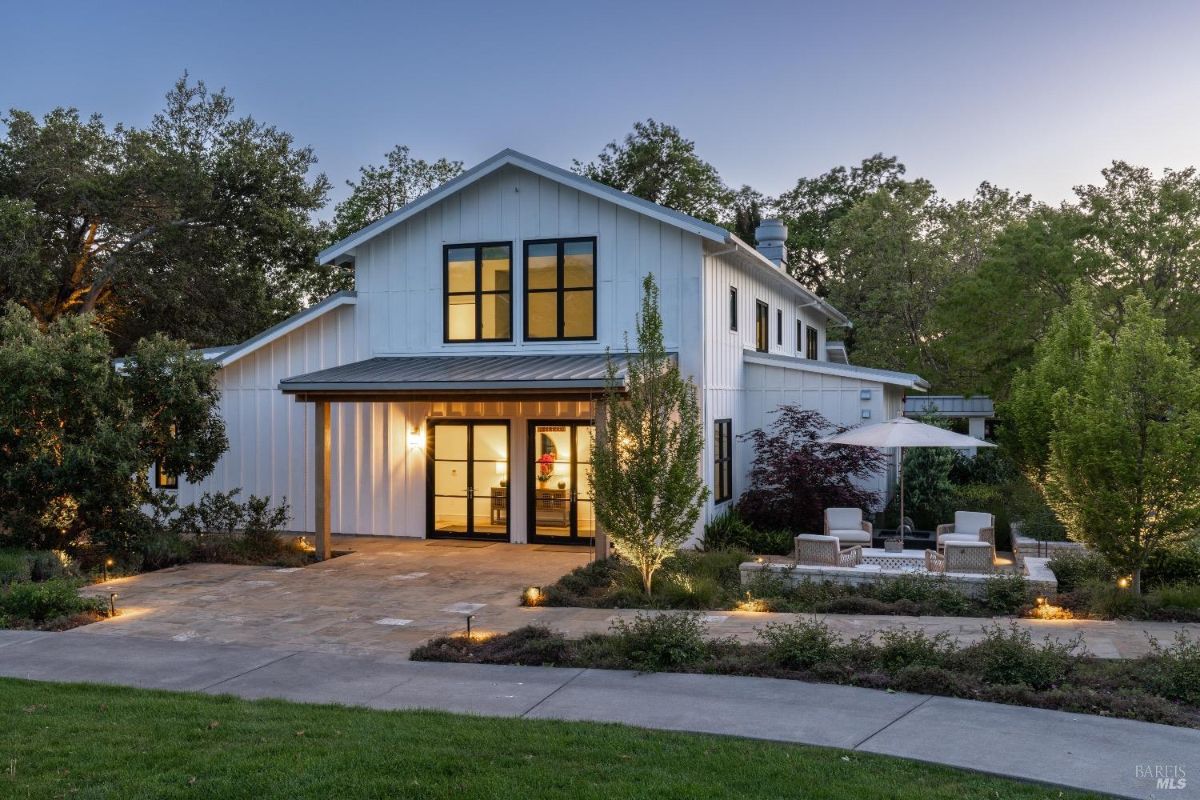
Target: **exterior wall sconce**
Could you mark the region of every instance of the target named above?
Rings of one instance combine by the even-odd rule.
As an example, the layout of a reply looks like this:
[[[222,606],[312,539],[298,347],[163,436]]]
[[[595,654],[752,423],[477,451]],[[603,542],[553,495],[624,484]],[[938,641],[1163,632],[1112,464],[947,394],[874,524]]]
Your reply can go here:
[[[861,419],[871,419],[871,409],[861,409]]]
[[[865,401],[869,401],[872,397],[872,389],[860,389],[860,400]]]
[[[408,433],[407,440],[409,449],[423,449],[425,442],[425,436],[423,431],[419,427],[415,427]]]

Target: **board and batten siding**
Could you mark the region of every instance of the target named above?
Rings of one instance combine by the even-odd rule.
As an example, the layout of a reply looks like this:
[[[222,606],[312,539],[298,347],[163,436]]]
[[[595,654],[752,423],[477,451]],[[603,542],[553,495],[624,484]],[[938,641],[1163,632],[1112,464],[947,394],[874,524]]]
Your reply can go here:
[[[703,369],[700,383],[705,435],[704,475],[709,487],[714,485],[714,424],[717,419],[731,419],[734,439],[733,500],[718,506],[710,497],[704,517],[710,519],[730,506],[747,487],[747,475],[752,458],[749,444],[738,440],[739,436],[771,424],[777,405],[802,402],[794,393],[777,392],[770,397],[776,403],[767,407],[760,401],[748,401],[747,366],[743,363],[744,352],[756,349],[756,305],[760,300],[769,306],[769,354],[799,358],[803,355],[804,341],[796,338],[796,320],[818,330],[818,360],[825,360],[826,322],[824,315],[794,293],[785,292],[748,269],[716,245],[709,245],[703,259],[704,305]],[[738,289],[738,331],[730,329],[730,287]],[[783,337],[780,345],[776,329],[779,309],[783,311]]]
[[[563,353],[603,352],[606,346],[621,352],[627,335],[633,340],[643,277],[651,272],[659,285],[666,348],[679,353],[684,373],[699,377],[699,349],[691,345],[701,337],[701,242],[697,236],[519,168],[507,165],[356,248],[357,313],[361,339],[372,355]],[[581,342],[522,342],[524,306],[523,243],[531,239],[595,236],[597,240],[596,288],[597,340]],[[511,242],[513,247],[513,342],[443,343],[443,246],[483,242]]]
[[[194,485],[181,478],[176,496],[181,505],[195,502],[206,492],[241,490],[241,499],[256,495],[288,502],[291,512],[290,531],[314,532],[314,405],[300,402],[278,390],[279,380],[358,359],[353,305],[333,310],[222,369],[217,375],[221,390],[220,413],[226,421],[229,447],[210,476]],[[528,474],[527,437],[530,419],[591,420],[591,402],[542,401],[538,402],[437,402],[331,403],[331,526],[334,533],[422,537],[426,532],[426,451],[409,445],[409,433],[415,429],[424,434],[428,419],[510,419],[510,486],[523,487]],[[512,503],[512,541],[525,541],[525,503]]]

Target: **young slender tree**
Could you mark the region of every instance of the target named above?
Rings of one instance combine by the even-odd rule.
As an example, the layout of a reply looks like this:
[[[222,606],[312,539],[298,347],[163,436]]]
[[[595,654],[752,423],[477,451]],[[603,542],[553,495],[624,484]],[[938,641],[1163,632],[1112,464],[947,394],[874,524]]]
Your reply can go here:
[[[1166,322],[1152,312],[1149,300],[1137,293],[1124,301],[1125,319],[1114,338],[1103,335],[1094,336],[1075,384],[1057,391],[1052,398],[1053,428],[1050,437],[1047,490],[1049,501],[1072,537],[1084,542],[1103,555],[1115,569],[1132,577],[1134,592],[1141,592],[1141,571],[1154,553],[1195,539],[1200,521],[1200,370],[1184,347],[1169,341],[1165,334]]]
[[[692,534],[709,491],[702,482],[699,466],[703,447],[700,412],[695,383],[682,377],[675,359],[665,351],[658,288],[652,276],[644,278],[641,311],[637,321],[637,352],[630,352],[627,336],[624,363],[627,374],[624,384],[618,377],[618,360],[608,356],[608,387],[605,394],[605,436],[595,447],[593,457],[593,482],[598,520],[607,532],[617,553],[637,568],[648,596],[657,570]]]

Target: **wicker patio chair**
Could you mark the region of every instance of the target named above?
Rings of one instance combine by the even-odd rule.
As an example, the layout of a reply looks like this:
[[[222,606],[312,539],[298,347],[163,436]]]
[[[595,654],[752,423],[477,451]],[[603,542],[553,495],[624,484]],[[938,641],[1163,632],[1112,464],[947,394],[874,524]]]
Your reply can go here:
[[[954,542],[986,542],[995,545],[995,520],[994,515],[984,512],[956,511],[953,523],[941,524],[937,526],[937,549],[942,551],[947,543]]]
[[[827,508],[824,513],[824,535],[835,537],[844,542],[870,545],[872,539],[873,529],[872,523],[863,520],[863,511],[858,508]]]
[[[944,553],[939,553],[934,550],[926,550],[925,555],[926,570],[932,573],[992,574],[995,570],[994,549],[989,543],[980,541],[970,542],[947,542],[944,547]]]
[[[862,563],[862,548],[859,544],[842,550],[838,537],[813,534],[801,534],[795,537],[795,558],[797,565],[854,567]]]

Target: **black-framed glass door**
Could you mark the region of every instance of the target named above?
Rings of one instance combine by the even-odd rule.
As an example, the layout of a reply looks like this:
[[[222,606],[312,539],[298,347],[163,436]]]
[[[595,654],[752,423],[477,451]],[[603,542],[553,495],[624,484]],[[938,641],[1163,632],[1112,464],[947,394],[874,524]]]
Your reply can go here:
[[[595,540],[595,520],[591,468],[595,426],[590,422],[560,421],[531,421],[529,427],[528,472],[528,538],[529,542],[587,545]]]
[[[427,533],[432,538],[472,538],[508,541],[510,537],[511,492],[509,486],[509,422],[502,420],[435,420],[430,422],[427,440],[428,464],[427,493]]]

